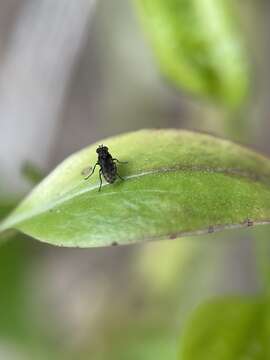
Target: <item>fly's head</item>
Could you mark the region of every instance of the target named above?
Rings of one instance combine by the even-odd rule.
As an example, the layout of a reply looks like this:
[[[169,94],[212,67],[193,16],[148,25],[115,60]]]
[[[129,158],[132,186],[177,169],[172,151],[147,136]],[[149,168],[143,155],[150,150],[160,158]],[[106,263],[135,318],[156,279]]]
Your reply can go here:
[[[103,145],[99,145],[99,146],[96,150],[97,153],[99,157],[103,158],[107,157],[108,153],[108,147]]]

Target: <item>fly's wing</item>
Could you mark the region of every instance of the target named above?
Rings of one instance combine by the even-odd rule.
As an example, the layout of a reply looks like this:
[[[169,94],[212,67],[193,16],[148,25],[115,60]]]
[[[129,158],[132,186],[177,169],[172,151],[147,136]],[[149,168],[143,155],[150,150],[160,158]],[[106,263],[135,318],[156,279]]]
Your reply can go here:
[[[107,182],[112,183],[116,180],[117,174],[117,169],[116,165],[113,161],[112,159],[108,159],[106,165],[102,170],[103,170],[103,175]]]
[[[89,175],[90,175],[91,172],[93,168],[90,166],[91,167],[87,167],[82,170],[81,174],[86,177]]]
[[[112,174],[116,175],[117,171],[117,167],[115,163],[111,157],[110,161],[108,161],[107,168],[108,166],[108,171]]]

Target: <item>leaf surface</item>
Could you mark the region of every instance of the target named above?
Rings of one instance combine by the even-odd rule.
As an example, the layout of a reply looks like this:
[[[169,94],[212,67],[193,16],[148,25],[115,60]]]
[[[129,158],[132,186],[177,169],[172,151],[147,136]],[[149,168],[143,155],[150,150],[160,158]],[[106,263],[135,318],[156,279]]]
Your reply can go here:
[[[128,164],[118,164],[118,172],[126,181],[117,180],[114,184],[104,184],[102,190],[98,193],[99,183],[98,168],[89,180],[85,181],[82,172],[86,167],[93,166],[97,160],[97,143],[71,156],[60,165],[30,193],[30,194],[0,226],[0,231],[15,228],[38,239],[55,245],[87,247],[96,246],[106,246],[114,244],[127,244],[147,240],[153,240],[178,237],[182,235],[203,233],[233,227],[270,222],[270,161],[266,157],[226,140],[220,139],[204,134],[175,130],[143,130],[106,139],[99,142],[107,145],[112,155],[122,161],[128,161]]]

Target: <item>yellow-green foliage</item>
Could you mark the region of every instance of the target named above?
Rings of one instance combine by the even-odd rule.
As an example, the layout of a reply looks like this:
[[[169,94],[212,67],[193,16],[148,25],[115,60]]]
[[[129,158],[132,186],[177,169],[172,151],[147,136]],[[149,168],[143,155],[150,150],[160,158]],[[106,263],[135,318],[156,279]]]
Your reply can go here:
[[[243,226],[270,221],[270,161],[261,155],[231,142],[203,134],[176,130],[144,130],[99,141],[108,146],[113,156],[129,163],[117,165],[119,172],[125,181],[118,180],[113,184],[107,184],[98,192],[99,182],[98,171],[86,182],[81,173],[85,167],[94,165],[97,159],[96,149],[97,143],[72,156],[65,161],[34,190],[0,226],[0,230],[15,228],[38,239],[55,245],[89,247],[94,246],[107,246],[114,243],[127,244],[135,242],[178,237],[182,235],[202,233],[238,226]]]
[[[186,91],[221,103],[229,107],[235,107],[241,105],[247,93],[249,78],[248,63],[243,45],[238,30],[237,22],[231,4],[229,0],[134,0],[145,32],[153,49],[161,71],[174,85]]]

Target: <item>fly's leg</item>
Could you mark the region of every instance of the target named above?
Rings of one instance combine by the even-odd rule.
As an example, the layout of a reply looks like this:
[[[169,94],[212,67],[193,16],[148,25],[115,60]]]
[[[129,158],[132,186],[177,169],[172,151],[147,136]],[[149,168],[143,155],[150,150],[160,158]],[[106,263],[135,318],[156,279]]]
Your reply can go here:
[[[122,164],[126,164],[129,162],[124,162],[120,161],[116,158],[113,158],[113,161],[117,161],[115,162]]]
[[[90,178],[93,174],[97,165],[99,165],[99,163],[97,162],[94,167],[90,174],[88,176],[84,178],[86,180]]]
[[[120,161],[116,158],[113,158],[112,160],[118,163],[122,164],[126,164],[129,162],[124,162]],[[116,174],[122,181],[126,180],[120,176],[118,172]]]
[[[117,172],[116,174],[123,182],[125,179],[121,177]]]
[[[102,169],[99,170],[99,176],[100,182],[99,191],[98,189],[99,193],[101,191],[102,183]]]

